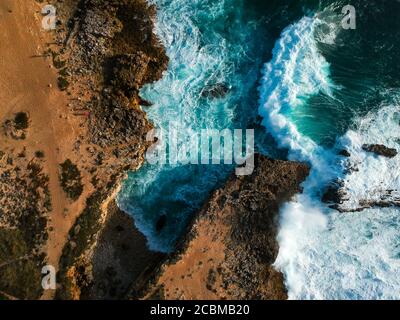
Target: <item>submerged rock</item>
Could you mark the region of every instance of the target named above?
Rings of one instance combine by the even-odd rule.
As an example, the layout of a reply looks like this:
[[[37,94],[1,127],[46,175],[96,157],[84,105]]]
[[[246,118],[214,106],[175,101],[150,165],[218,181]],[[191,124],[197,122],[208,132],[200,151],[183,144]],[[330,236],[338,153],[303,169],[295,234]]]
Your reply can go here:
[[[339,150],[338,155],[345,157],[349,157],[352,155],[346,150],[344,149],[340,151]]]
[[[374,153],[377,155],[386,157],[391,158],[395,157],[397,154],[398,153],[396,149],[393,148],[389,148],[383,145],[379,144],[364,144],[362,147],[363,150],[369,152]]]
[[[155,226],[157,232],[161,232],[162,230],[165,226],[167,222],[167,217],[164,213],[163,215],[161,215],[157,221],[156,226],[156,228]]]
[[[217,83],[219,84],[210,85],[206,86],[203,90],[202,93],[202,97],[209,98],[222,98],[226,96],[230,90],[229,86],[223,83]]]

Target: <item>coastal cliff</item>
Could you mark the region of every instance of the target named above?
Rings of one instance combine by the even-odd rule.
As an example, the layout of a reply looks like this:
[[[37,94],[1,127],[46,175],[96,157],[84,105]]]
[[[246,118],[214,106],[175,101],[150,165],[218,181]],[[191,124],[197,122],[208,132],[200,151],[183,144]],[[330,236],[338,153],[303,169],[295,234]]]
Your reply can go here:
[[[58,35],[58,40],[62,45],[59,59],[64,60],[68,69],[66,81],[69,85],[65,90],[82,97],[74,107],[76,112],[87,117],[85,124],[88,133],[82,138],[93,160],[94,167],[89,169],[95,190],[86,200],[86,205],[68,234],[68,241],[64,247],[59,264],[59,276],[60,286],[57,291],[57,299],[108,299],[123,298],[128,286],[142,273],[143,261],[148,265],[160,259],[160,254],[152,253],[147,250],[144,237],[136,230],[131,218],[116,208],[115,198],[122,180],[128,171],[138,169],[144,161],[144,153],[150,143],[145,140],[146,134],[152,127],[139,104],[144,102],[139,95],[139,90],[144,84],[158,80],[167,67],[168,61],[165,51],[153,33],[153,21],[156,12],[154,6],[150,6],[144,1],[130,1],[81,0],[70,2],[70,6],[58,2],[62,19],[66,26]],[[138,261],[132,260],[133,256],[140,257],[140,251],[147,257]]]
[[[19,37],[4,48],[1,85],[0,196],[0,299],[67,299],[182,298],[217,299],[240,298],[285,299],[286,295],[282,274],[272,268],[278,251],[276,239],[279,206],[301,191],[300,184],[308,174],[308,168],[303,164],[274,160],[257,155],[255,172],[249,177],[231,177],[225,186],[217,191],[197,214],[172,256],[149,251],[145,237],[137,230],[131,217],[118,208],[115,198],[126,173],[140,168],[144,160],[144,154],[150,143],[144,138],[152,126],[141,107],[152,105],[139,96],[142,85],[159,80],[169,64],[166,52],[153,33],[156,9],[144,0],[56,0],[50,2],[57,8],[56,29],[50,32],[41,30],[41,1],[5,0],[0,6],[4,32],[2,41],[9,42],[8,35],[17,29]],[[41,286],[41,267],[51,264],[57,271],[57,289],[44,291]]]
[[[56,30],[43,29],[43,1],[5,0],[0,5],[1,24],[3,29],[1,54],[4,60],[2,64],[0,121],[1,127],[0,152],[0,298],[15,299],[53,299],[118,298],[126,288],[125,282],[116,288],[112,285],[93,294],[93,279],[107,271],[110,274],[112,266],[105,266],[105,270],[93,269],[92,256],[99,257],[97,243],[107,232],[107,227],[113,220],[108,208],[127,172],[139,168],[144,160],[144,154],[149,144],[144,137],[152,127],[140,105],[139,90],[143,84],[158,80],[167,67],[168,58],[152,31],[155,8],[143,0],[110,1],[106,0],[55,0],[50,2],[56,9]],[[57,290],[43,290],[41,283],[41,268],[47,264],[57,269]],[[123,216],[121,222],[127,230],[135,231],[133,223],[128,216]],[[114,232],[122,237],[121,225],[117,223]],[[117,243],[124,248],[120,253],[124,254],[127,246],[123,243]],[[147,252],[143,235],[142,248]],[[114,257],[109,261],[117,261],[119,257]]]
[[[287,293],[283,280],[283,275],[272,266],[277,256],[279,247],[276,239],[280,206],[302,190],[300,185],[310,173],[307,164],[270,159],[256,154],[255,170],[251,176],[232,176],[222,188],[216,191],[196,216],[187,234],[180,245],[180,250],[169,258],[159,269],[154,281],[145,295],[146,298],[177,299],[287,299]]]

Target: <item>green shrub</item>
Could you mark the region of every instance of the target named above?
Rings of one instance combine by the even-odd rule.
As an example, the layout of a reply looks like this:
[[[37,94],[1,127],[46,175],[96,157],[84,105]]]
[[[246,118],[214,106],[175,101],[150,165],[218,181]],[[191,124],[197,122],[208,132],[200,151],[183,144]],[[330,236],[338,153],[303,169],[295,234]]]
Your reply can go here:
[[[61,91],[63,91],[67,89],[69,85],[69,84],[68,80],[64,77],[60,76],[59,78],[58,76],[58,86]]]
[[[63,189],[69,198],[75,201],[79,198],[83,191],[82,179],[81,174],[77,166],[68,158],[65,162],[60,165],[61,169],[61,175],[60,179],[61,181],[61,185]]]
[[[29,119],[28,115],[24,112],[18,112],[15,116],[14,121],[16,129],[20,130],[24,130],[28,128],[29,124]]]
[[[44,156],[45,156],[43,151],[38,150],[38,151],[35,152],[35,155],[36,157],[42,159],[40,158],[44,158]]]

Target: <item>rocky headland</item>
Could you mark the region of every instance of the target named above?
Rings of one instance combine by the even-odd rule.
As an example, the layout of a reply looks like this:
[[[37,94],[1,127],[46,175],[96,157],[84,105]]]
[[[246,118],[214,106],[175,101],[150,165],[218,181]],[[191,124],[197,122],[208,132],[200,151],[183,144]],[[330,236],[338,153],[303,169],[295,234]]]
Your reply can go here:
[[[286,299],[282,275],[272,267],[278,251],[276,239],[279,206],[302,190],[300,185],[309,173],[305,164],[273,160],[257,155],[255,172],[247,177],[232,176],[224,187],[217,191],[197,214],[177,247],[177,252],[169,256],[147,250],[145,237],[136,229],[132,218],[118,208],[115,199],[126,172],[139,169],[144,160],[144,154],[150,143],[144,138],[152,127],[142,107],[150,107],[152,103],[142,99],[138,92],[143,85],[160,79],[168,64],[168,56],[153,32],[156,9],[144,0],[54,0],[49,2],[57,8],[56,30],[46,31],[41,29],[42,1],[4,0],[0,5],[1,24],[3,31],[1,41],[10,45],[1,48],[4,62],[0,66],[3,75],[0,84],[0,126],[0,299],[55,299],[197,298],[226,299],[233,298]],[[44,291],[41,285],[41,267],[49,264],[57,269],[57,289]],[[227,93],[229,88],[222,84],[214,88],[205,88],[204,95],[219,97]],[[10,38],[16,29],[19,37]]]
[[[194,220],[175,253],[158,269],[155,278],[145,294],[145,298],[180,299],[287,299],[287,293],[283,279],[283,275],[272,266],[277,256],[279,248],[276,240],[280,206],[285,202],[290,200],[298,193],[302,191],[301,184],[309,174],[309,167],[305,164],[271,159],[256,154],[256,168],[252,175],[240,177],[233,175],[222,188],[214,192],[210,199],[195,216]]]

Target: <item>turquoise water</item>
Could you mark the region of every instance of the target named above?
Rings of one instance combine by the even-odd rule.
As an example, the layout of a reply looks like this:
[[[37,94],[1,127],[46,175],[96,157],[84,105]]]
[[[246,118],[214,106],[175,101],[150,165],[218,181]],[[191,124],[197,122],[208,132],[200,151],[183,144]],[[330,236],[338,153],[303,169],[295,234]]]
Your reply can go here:
[[[399,75],[396,60],[400,51],[400,26],[394,12],[399,12],[399,3],[387,1],[353,2],[357,9],[358,25],[357,30],[345,30],[340,27],[340,8],[347,3],[339,2],[321,7],[312,14],[304,17],[286,28],[275,43],[272,59],[263,67],[263,76],[260,87],[260,103],[259,112],[263,119],[263,125],[273,135],[280,146],[289,150],[288,158],[309,162],[312,168],[310,176],[304,184],[304,192],[281,209],[281,224],[278,238],[280,249],[275,266],[284,272],[290,299],[398,299],[400,290],[399,228],[400,230],[399,208],[372,208],[357,212],[340,213],[321,203],[320,198],[327,184],[337,179],[341,181],[346,197],[340,208],[350,211],[359,209],[365,201],[379,201],[387,197],[394,200],[399,198],[400,184],[400,156],[390,159],[364,152],[362,144],[382,144],[400,150]],[[352,154],[348,159],[338,156],[338,151],[344,148]]]
[[[392,190],[392,197],[400,197],[400,156],[388,159],[368,154],[361,149],[363,143],[381,143],[400,150],[399,122],[400,118],[400,65],[397,61],[400,51],[400,20],[397,16],[400,3],[393,1],[350,1],[357,9],[357,30],[345,30],[341,27],[342,7],[349,2],[340,1],[172,0],[153,0],[158,8],[156,32],[166,48],[171,61],[163,79],[144,88],[141,95],[155,104],[145,110],[156,127],[166,132],[172,121],[181,133],[189,129],[195,135],[200,129],[255,128],[258,151],[273,157],[305,161],[312,166],[311,175],[304,184],[304,193],[282,208],[279,238],[280,250],[276,265],[284,273],[290,299],[352,298],[399,298],[400,282],[398,275],[400,271],[399,210],[395,208],[373,209],[343,214],[329,208],[319,200],[324,189],[331,181],[340,179],[348,198],[341,207],[349,211],[357,209],[362,201],[380,200],[387,190]],[[221,186],[233,169],[232,165],[145,165],[138,172],[130,173],[119,196],[119,206],[134,216],[138,228],[146,235],[150,249],[170,252],[193,215],[216,187]],[[215,97],[204,95],[205,90],[216,85],[227,89],[226,95]],[[338,156],[337,152],[345,147],[352,155],[347,159]],[[349,172],[349,167],[358,169]]]
[[[168,70],[159,82],[146,86],[140,94],[146,99],[155,103],[145,110],[156,127],[167,133],[171,121],[179,132],[191,131],[197,133],[202,129],[241,129],[256,128],[258,144],[263,152],[280,158],[283,153],[276,149],[273,139],[259,126],[255,124],[258,100],[257,89],[261,66],[268,56],[273,43],[272,32],[262,27],[267,15],[258,13],[259,1],[230,0],[220,1],[216,0],[208,1],[159,0],[154,2],[159,8],[156,28],[156,32],[166,48],[170,61]],[[214,189],[222,184],[233,170],[233,165],[154,165],[146,164],[141,170],[130,174],[119,196],[119,205],[126,211],[133,214],[138,227],[148,238],[149,247],[154,250],[170,251],[189,221],[194,211],[198,209]],[[205,96],[202,91],[215,85],[222,85],[230,89],[225,96],[214,98]],[[167,217],[165,227],[158,231],[156,227],[161,216]],[[284,20],[279,13],[275,19]]]

